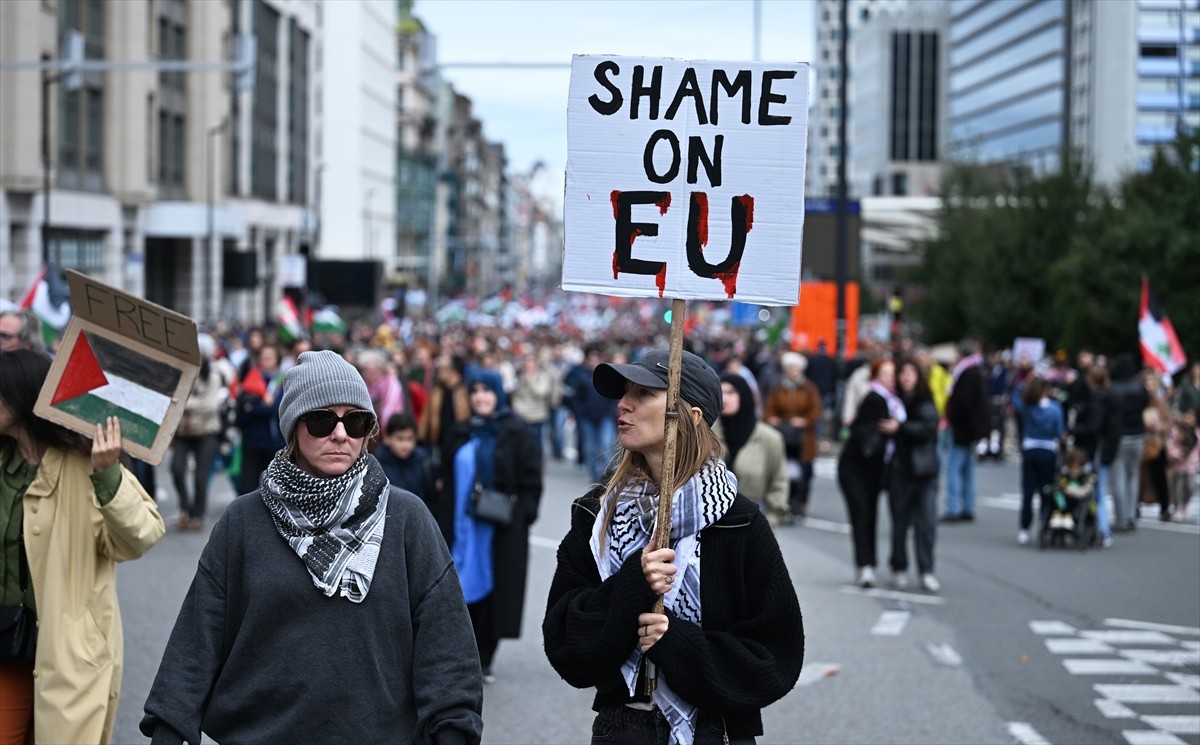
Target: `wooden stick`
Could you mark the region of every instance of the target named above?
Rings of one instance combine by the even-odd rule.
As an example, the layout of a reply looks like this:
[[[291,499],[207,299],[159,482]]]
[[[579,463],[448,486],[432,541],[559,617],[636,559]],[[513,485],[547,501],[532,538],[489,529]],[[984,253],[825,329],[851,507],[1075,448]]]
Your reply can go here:
[[[666,399],[666,414],[664,438],[664,451],[660,484],[660,493],[656,526],[655,550],[669,546],[673,493],[676,486],[675,479],[676,446],[678,423],[677,403],[679,394],[684,322],[686,311],[685,299],[676,298],[672,301],[668,372],[668,385]],[[646,694],[652,693],[656,686],[656,673],[653,665],[647,658]],[[653,612],[661,614],[664,610],[664,599],[660,595],[654,604]]]

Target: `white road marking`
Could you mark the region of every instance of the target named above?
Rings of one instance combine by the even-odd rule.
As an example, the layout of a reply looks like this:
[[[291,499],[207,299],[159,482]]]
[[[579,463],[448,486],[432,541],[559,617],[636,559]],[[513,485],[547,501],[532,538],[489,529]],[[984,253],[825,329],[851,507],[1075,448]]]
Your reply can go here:
[[[529,539],[529,544],[536,547],[554,549],[556,550],[559,546],[561,541],[549,539],[534,535],[531,535]]]
[[[1016,741],[1022,745],[1050,745],[1049,741],[1042,736],[1029,724],[1025,722],[1009,722],[1007,725],[1008,732]]]
[[[1200,735],[1200,716],[1188,715],[1150,715],[1141,717],[1146,723],[1160,730],[1177,734],[1192,735]]]
[[[1200,641],[1183,641],[1179,644],[1186,649],[1188,649],[1200,651]]]
[[[1141,661],[1114,659],[1065,659],[1063,665],[1071,675],[1153,675],[1159,672],[1156,668],[1150,666]]]
[[[904,628],[912,614],[908,611],[893,611],[889,610],[883,612],[878,620],[869,632],[873,635],[890,636],[898,636],[902,633]]]
[[[849,534],[851,531],[849,524],[825,520],[817,518],[807,517],[800,523],[801,526],[818,530],[842,534]]]
[[[1200,651],[1178,650],[1125,649],[1118,652],[1122,657],[1155,665],[1171,667],[1182,667],[1188,665],[1200,665]]]
[[[1185,634],[1195,636],[1200,636],[1200,627],[1194,627],[1147,622],[1125,619],[1108,618],[1104,620],[1104,625],[1121,628],[1160,631],[1165,633],[1178,634]]]
[[[1164,677],[1179,685],[1192,688],[1200,689],[1200,675],[1194,674],[1186,674],[1170,672],[1164,673]]]
[[[1122,735],[1130,745],[1187,745],[1187,743],[1170,733],[1154,730],[1124,730]]]
[[[1112,644],[1162,644],[1173,645],[1177,644],[1177,640],[1159,631],[1147,631],[1125,630],[1116,631],[1094,630],[1087,630],[1079,633],[1082,637],[1100,640]]]
[[[938,664],[944,667],[961,667],[963,663],[963,659],[949,643],[926,643],[925,647],[927,651],[934,659]]]
[[[1008,511],[1019,511],[1020,507],[1020,499],[1019,495],[1016,502],[1012,501],[1003,497],[981,496],[976,497],[976,502],[980,505]]]
[[[944,605],[946,601],[941,596],[901,592],[877,588],[865,589],[854,586],[844,586],[840,589],[843,593],[859,595],[874,598],[880,598],[904,601],[921,604],[938,605]]]
[[[1113,647],[1099,640],[1074,638],[1049,638],[1044,641],[1049,652],[1056,654],[1105,654],[1113,652]]]
[[[1098,684],[1093,686],[1094,690],[1102,696],[1110,699],[1127,703],[1149,703],[1153,704],[1182,703],[1200,703],[1200,692],[1176,685],[1138,684]]]
[[[837,459],[832,457],[819,457],[814,460],[814,476],[818,478],[835,480],[837,472]]]
[[[1033,633],[1040,635],[1074,635],[1076,631],[1075,627],[1058,620],[1036,620],[1028,622]]]
[[[794,687],[804,687],[812,684],[829,677],[836,675],[840,670],[840,665],[836,663],[810,662],[806,662],[800,674]]]
[[[1136,712],[1120,702],[1102,698],[1093,700],[1095,705],[1102,715],[1108,718],[1136,718]]]

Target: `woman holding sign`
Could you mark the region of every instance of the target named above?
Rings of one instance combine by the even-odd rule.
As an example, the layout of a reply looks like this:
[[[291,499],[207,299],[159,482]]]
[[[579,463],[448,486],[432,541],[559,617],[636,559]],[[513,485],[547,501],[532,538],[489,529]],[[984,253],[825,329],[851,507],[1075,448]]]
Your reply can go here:
[[[800,609],[788,572],[768,521],[756,504],[738,493],[736,479],[720,459],[720,444],[711,428],[722,412],[721,386],[715,372],[697,356],[684,351],[681,361],[676,454],[670,547],[654,549],[654,528],[664,461],[668,352],[655,350],[632,364],[600,364],[593,373],[593,385],[601,394],[617,400],[618,457],[607,481],[573,503],[571,529],[560,545],[543,628],[546,653],[554,669],[573,687],[595,687],[593,742],[747,743],[762,734],[761,708],[783,697],[794,686],[802,666],[804,639]],[[653,692],[647,692],[648,667],[655,668]],[[651,612],[659,595],[664,596],[664,613]]]
[[[111,739],[123,668],[123,636],[116,591],[116,562],[139,557],[164,535],[164,525],[152,498],[118,461],[121,451],[121,427],[115,416],[96,426],[92,441],[34,414],[35,401],[50,372],[50,361],[44,354],[30,350],[0,351],[0,743],[105,743]]]

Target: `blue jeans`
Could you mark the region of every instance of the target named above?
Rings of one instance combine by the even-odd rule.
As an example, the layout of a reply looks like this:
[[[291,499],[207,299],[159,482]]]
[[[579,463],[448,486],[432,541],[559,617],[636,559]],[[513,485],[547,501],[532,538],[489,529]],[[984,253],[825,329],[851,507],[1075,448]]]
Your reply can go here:
[[[1097,457],[1095,472],[1097,476],[1096,484],[1097,520],[1097,529],[1101,536],[1109,536],[1111,532],[1106,492],[1109,466],[1103,465]]]
[[[975,515],[975,466],[974,457],[975,449],[973,444],[964,445],[952,444],[947,458],[946,479],[946,516]]]
[[[1043,496],[1043,488],[1053,483],[1056,463],[1056,452],[1042,448],[1023,449],[1022,456],[1022,502],[1020,514],[1020,529],[1027,530],[1031,527],[1033,515],[1032,504],[1034,495]]]
[[[590,479],[596,483],[600,483],[608,464],[616,437],[616,423],[614,419],[593,420],[584,418],[577,418],[576,422],[579,433],[582,452],[581,462],[588,467]]]
[[[563,457],[565,446],[565,439],[564,430],[566,421],[569,413],[566,407],[562,406],[555,406],[551,413],[551,417],[549,421],[551,429],[550,437],[553,457],[557,460]]]

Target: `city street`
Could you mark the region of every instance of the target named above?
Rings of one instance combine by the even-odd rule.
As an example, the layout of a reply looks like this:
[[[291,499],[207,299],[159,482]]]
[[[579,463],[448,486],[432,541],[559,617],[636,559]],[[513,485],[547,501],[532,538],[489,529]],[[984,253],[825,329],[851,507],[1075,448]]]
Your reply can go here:
[[[1073,549],[1021,547],[1016,544],[1019,468],[1015,462],[978,466],[979,500],[976,522],[939,526],[937,569],[941,594],[855,589],[845,511],[834,478],[834,459],[819,459],[812,512],[807,524],[780,528],[779,538],[805,614],[806,666],[794,691],[764,712],[764,743],[963,743],[1200,745],[1200,525],[1159,524],[1155,507],[1145,514],[1136,533],[1118,536],[1113,549],[1082,552]],[[550,463],[540,518],[533,530],[528,600],[523,638],[501,643],[496,663],[497,682],[485,688],[485,743],[584,743],[590,738],[591,692],[572,689],[549,667],[541,650],[540,622],[559,540],[567,529],[569,503],[587,487],[582,471],[563,463]],[[114,742],[144,742],[136,727],[167,638],[206,536],[169,529],[166,537],[144,559],[120,566],[119,586],[126,641],[126,668]],[[227,479],[219,477],[210,500],[210,526],[233,495]],[[887,589],[888,530],[885,503],[881,501],[880,580]],[[166,467],[160,469],[160,508],[167,519],[176,511]]]

